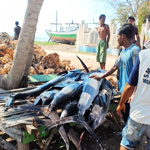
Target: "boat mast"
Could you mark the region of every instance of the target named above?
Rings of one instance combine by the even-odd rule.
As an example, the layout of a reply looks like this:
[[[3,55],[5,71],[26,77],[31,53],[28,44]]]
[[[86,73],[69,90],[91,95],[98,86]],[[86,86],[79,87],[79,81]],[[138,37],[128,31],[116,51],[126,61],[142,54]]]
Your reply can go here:
[[[57,25],[58,21],[57,16],[57,10],[56,13],[56,33],[57,31]]]

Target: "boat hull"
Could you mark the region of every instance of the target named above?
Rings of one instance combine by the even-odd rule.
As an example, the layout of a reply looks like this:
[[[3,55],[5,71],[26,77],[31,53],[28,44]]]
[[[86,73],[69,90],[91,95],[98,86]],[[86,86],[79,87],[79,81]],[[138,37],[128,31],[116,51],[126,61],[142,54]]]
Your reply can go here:
[[[69,42],[75,42],[76,41],[77,31],[67,32],[52,32],[48,30],[46,30],[47,35],[50,37],[50,40],[54,41]]]

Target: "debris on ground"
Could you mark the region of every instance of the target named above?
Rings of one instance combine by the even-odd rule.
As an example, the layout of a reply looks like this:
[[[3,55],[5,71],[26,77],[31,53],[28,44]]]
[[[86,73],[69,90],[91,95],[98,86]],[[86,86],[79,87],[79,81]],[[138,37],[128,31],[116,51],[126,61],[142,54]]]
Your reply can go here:
[[[35,44],[34,45],[33,50],[34,56],[33,54],[32,65],[30,71],[30,75],[39,74],[55,74],[59,73],[63,71],[67,71],[75,69],[75,67],[71,65],[71,61],[69,60],[65,60],[61,61],[58,54],[57,53],[47,54],[39,45]],[[17,44],[17,41],[12,41],[11,37],[5,32],[1,32],[0,35],[0,75],[8,74],[8,73],[10,70],[12,65],[15,52]]]

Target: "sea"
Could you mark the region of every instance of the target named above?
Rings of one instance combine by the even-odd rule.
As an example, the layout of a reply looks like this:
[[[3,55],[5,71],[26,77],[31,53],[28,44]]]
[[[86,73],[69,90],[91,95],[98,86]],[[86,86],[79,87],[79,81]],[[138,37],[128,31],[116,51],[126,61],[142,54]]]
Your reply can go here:
[[[39,35],[35,35],[35,37],[34,41],[36,41],[47,42],[49,40],[49,36],[46,34],[41,34]]]

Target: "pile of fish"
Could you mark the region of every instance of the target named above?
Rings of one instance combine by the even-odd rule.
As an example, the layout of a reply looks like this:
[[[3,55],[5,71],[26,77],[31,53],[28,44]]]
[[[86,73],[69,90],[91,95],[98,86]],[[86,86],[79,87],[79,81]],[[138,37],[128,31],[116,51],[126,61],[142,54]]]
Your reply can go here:
[[[113,98],[113,88],[110,82],[106,79],[102,79],[99,81],[93,78],[89,77],[94,74],[100,76],[105,72],[99,69],[91,71],[83,72],[83,70],[76,69],[71,71],[65,72],[53,79],[43,85],[31,90],[22,93],[18,93],[10,96],[10,98],[6,104],[6,110],[11,105],[13,101],[31,96],[35,96],[35,101],[33,106],[18,106],[18,109],[20,109],[41,112],[45,116],[51,119],[52,123],[48,126],[46,128],[43,132],[44,132],[52,128],[57,127],[58,131],[65,143],[67,150],[69,150],[69,140],[71,140],[74,145],[79,149],[82,150],[82,146],[79,144],[80,140],[73,129],[69,123],[73,122],[79,124],[85,128],[89,133],[97,142],[101,150],[104,149],[97,134],[93,131],[97,128],[104,122],[109,108],[110,102]],[[57,110],[61,110],[61,113],[57,113]]]

